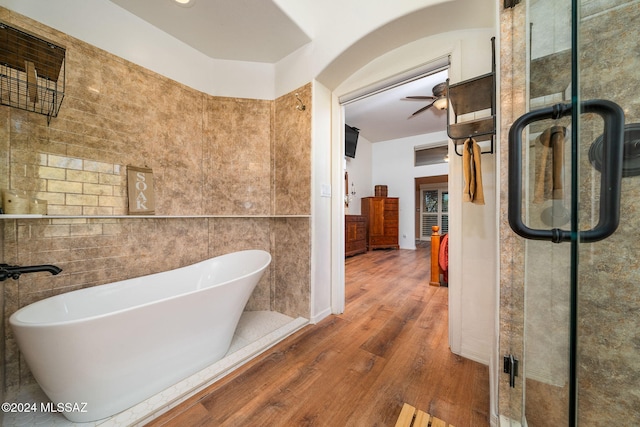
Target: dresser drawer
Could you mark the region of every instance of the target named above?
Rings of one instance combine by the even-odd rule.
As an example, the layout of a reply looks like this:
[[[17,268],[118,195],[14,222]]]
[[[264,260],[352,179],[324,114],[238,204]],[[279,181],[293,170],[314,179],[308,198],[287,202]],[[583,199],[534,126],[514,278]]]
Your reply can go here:
[[[375,236],[370,238],[370,244],[373,246],[396,245],[397,245],[397,236]]]

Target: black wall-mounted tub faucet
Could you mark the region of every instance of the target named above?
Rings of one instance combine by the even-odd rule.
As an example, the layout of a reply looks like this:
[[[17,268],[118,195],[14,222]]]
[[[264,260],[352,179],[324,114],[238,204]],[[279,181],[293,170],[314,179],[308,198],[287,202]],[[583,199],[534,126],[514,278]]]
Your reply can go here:
[[[20,275],[25,273],[44,272],[48,272],[53,275],[57,275],[63,270],[57,266],[51,265],[45,265],[23,266],[10,265],[6,264],[0,264],[0,281],[4,281],[10,278],[15,280],[19,279]]]

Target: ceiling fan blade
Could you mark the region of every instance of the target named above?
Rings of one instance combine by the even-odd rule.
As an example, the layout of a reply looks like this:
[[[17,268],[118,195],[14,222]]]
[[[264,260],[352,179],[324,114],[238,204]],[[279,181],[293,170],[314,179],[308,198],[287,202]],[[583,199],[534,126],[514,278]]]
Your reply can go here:
[[[438,97],[432,96],[407,96],[406,99],[424,100],[428,100],[435,99]]]
[[[415,116],[423,112],[429,108],[433,106],[433,101],[432,103],[418,110],[411,115],[410,118]]]

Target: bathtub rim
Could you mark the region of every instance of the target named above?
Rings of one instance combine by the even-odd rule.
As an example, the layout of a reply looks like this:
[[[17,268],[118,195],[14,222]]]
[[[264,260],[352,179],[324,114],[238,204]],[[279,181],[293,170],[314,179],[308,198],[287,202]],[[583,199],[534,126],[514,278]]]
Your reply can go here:
[[[241,280],[263,271],[271,264],[273,257],[268,251],[260,249],[246,249],[227,253],[208,258],[197,262],[173,269],[120,280],[99,285],[74,290],[47,297],[24,306],[15,311],[9,318],[9,323],[12,327],[27,328],[36,328],[62,326],[70,326],[75,324],[108,317],[149,306],[164,301],[170,301],[216,287],[221,287],[237,280]],[[213,286],[202,289],[197,289],[181,293],[164,298],[158,299],[108,312],[84,317],[59,321],[39,322],[28,322],[18,319],[19,315],[35,308],[35,306],[45,304],[48,300],[59,298],[63,299],[64,295],[75,292],[98,292],[100,287],[118,284],[130,280],[139,279],[156,276],[170,271],[174,271],[196,266],[207,262],[213,259],[219,258],[235,254],[248,253],[250,252],[259,252],[267,255],[265,262],[260,267],[249,273],[218,283]]]

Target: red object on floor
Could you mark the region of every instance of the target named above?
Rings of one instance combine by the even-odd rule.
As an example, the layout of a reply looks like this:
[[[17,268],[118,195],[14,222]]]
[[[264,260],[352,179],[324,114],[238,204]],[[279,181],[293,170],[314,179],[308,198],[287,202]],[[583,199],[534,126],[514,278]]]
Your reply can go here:
[[[443,271],[443,279],[444,283],[448,283],[448,234],[445,234],[441,240],[439,252],[439,263],[440,267]]]

